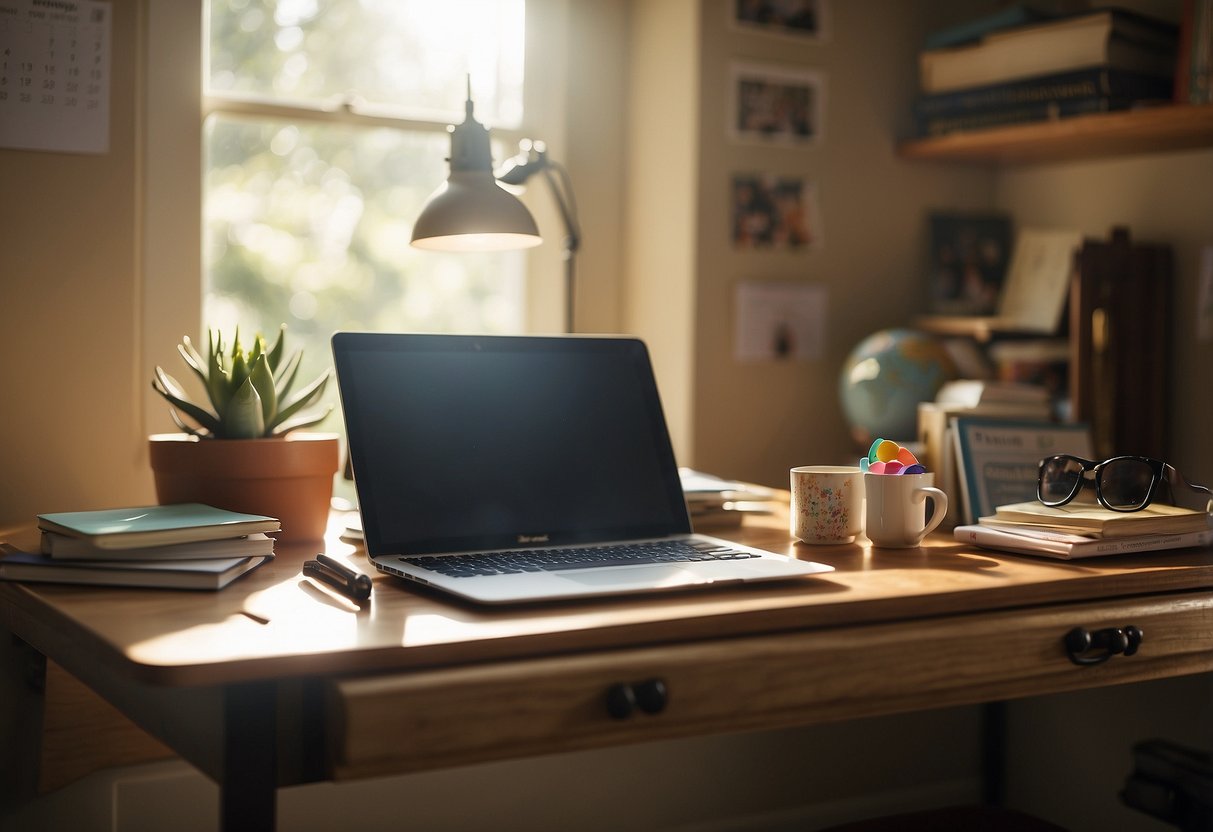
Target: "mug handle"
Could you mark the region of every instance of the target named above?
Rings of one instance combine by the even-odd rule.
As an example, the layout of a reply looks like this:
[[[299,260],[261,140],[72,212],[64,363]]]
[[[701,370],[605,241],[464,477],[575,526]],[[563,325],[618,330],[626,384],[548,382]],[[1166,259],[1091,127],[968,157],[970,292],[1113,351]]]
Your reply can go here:
[[[944,520],[948,506],[948,495],[937,487],[923,486],[915,490],[915,502],[925,502],[928,496],[932,498],[933,508],[931,516],[925,524],[923,531],[915,545],[917,545]]]

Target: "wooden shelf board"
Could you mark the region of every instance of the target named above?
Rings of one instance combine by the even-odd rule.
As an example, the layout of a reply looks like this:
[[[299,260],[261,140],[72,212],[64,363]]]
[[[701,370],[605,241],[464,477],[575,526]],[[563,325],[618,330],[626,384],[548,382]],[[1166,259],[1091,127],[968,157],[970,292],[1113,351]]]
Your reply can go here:
[[[1169,105],[1129,111],[1078,116],[1045,123],[1017,125],[905,142],[898,146],[898,155],[907,160],[958,161],[1004,164],[1020,164],[1095,158],[1213,147],[1213,105]]]

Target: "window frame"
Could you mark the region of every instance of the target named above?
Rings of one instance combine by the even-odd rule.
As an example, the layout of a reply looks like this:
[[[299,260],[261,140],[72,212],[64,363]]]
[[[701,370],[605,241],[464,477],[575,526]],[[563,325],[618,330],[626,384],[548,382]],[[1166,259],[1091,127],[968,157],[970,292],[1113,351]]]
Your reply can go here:
[[[352,112],[345,108],[329,111],[232,98],[203,96],[204,0],[181,3],[149,3],[140,36],[145,60],[142,81],[141,215],[138,260],[142,275],[140,296],[136,298],[142,336],[140,378],[148,366],[173,366],[181,336],[201,337],[203,296],[203,132],[206,119],[212,111],[242,117],[263,116],[436,132],[446,127],[432,122]],[[522,124],[516,129],[492,131],[507,153],[524,137],[542,138],[553,149],[564,146],[565,53],[562,36],[568,16],[567,0],[527,0]],[[559,245],[545,244],[526,253],[525,328],[528,332],[559,331],[563,304],[559,291],[561,268]],[[546,238],[559,240],[560,219],[551,201],[523,195]],[[162,402],[149,387],[144,393],[143,416],[149,433],[175,430]]]

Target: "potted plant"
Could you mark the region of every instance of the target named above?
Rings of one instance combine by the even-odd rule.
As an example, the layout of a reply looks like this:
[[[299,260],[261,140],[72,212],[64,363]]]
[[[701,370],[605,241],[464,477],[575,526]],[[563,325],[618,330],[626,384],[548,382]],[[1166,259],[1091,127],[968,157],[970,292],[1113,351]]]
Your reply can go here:
[[[271,349],[258,333],[247,351],[242,347],[238,328],[227,350],[222,333],[208,330],[208,351],[204,359],[186,335],[177,350],[204,387],[210,406],[195,403],[180,383],[157,365],[152,387],[169,402],[171,416],[183,433],[151,435],[149,445],[158,501],[163,504],[198,502],[226,509],[277,517],[282,524],[279,541],[318,540],[324,536],[339,452],[337,435],[295,431],[320,423],[333,408],[318,402],[331,375],[330,370],[295,392],[302,354],[299,350],[284,359],[285,324]]]

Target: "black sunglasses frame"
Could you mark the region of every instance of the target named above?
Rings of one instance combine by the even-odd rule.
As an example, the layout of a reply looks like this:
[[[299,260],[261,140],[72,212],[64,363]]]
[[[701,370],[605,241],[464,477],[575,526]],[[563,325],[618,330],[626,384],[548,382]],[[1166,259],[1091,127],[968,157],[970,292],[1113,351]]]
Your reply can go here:
[[[1208,493],[1208,489],[1186,483],[1174,468],[1168,464],[1152,458],[1130,455],[1122,455],[1097,462],[1066,454],[1060,454],[1041,459],[1038,470],[1037,497],[1042,504],[1051,507],[1059,507],[1072,501],[1080,492],[1089,472],[1093,472],[1096,497],[1100,505],[1110,510],[1127,513],[1142,510],[1153,502],[1160,483],[1169,484],[1168,475],[1174,473],[1180,482],[1192,488]],[[1129,507],[1118,507],[1107,502],[1103,495],[1101,471],[1105,466],[1124,461],[1131,461],[1145,464],[1151,468],[1152,478],[1144,500],[1140,504]],[[1044,498],[1043,491],[1046,466],[1058,460],[1066,460],[1076,462],[1081,466],[1081,470],[1070,493],[1063,499],[1050,501]]]

